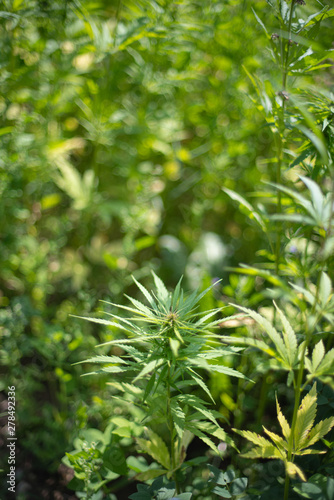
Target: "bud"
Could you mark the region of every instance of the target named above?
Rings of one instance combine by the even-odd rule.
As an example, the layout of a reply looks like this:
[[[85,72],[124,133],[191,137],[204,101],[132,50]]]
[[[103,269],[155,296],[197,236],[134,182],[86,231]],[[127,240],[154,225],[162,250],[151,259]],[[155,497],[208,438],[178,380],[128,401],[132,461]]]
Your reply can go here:
[[[275,41],[279,39],[279,35],[276,33],[272,33],[271,37],[272,41]]]
[[[307,3],[303,0],[295,0],[297,4],[301,5],[305,5]]]

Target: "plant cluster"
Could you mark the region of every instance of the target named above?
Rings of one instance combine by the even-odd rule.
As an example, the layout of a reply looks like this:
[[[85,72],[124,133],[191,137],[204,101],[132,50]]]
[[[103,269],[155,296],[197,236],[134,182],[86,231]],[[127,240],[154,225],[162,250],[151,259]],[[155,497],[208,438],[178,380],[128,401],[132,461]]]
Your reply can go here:
[[[325,500],[333,497],[333,285],[334,117],[332,32],[334,11],[329,1],[265,0],[244,1],[80,0],[3,0],[0,11],[1,90],[0,105],[0,322],[0,393],[0,443],[5,442],[6,386],[16,386],[20,500],[43,496],[54,480],[63,454],[67,472],[76,475],[68,486],[83,498],[118,500],[125,498],[183,498],[188,499],[243,498],[252,500],[310,498]],[[97,307],[102,299],[110,320],[81,321],[80,315]],[[99,376],[79,378],[87,370],[83,358],[100,365]],[[156,289],[151,292],[149,280],[153,268]],[[92,357],[92,348],[99,343],[100,354]],[[6,457],[1,457],[0,468],[6,473]],[[189,294],[181,291],[180,275]],[[1,482],[0,497],[8,494]]]

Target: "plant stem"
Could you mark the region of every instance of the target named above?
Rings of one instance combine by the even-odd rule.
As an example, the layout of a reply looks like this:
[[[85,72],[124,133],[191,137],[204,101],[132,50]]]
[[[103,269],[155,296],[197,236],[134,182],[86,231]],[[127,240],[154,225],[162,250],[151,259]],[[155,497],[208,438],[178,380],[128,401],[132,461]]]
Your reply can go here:
[[[180,490],[175,470],[176,466],[175,459],[174,433],[174,424],[172,415],[171,410],[171,386],[170,382],[171,372],[170,365],[168,366],[167,385],[167,420],[171,438],[170,445],[171,467],[173,473],[173,477],[175,484],[176,489],[176,493],[179,494]]]
[[[283,161],[283,155],[284,153],[283,148],[284,140],[285,120],[284,122],[286,101],[287,96],[285,94],[287,86],[288,67],[290,47],[291,31],[292,22],[295,0],[292,0],[290,10],[288,28],[289,37],[287,42],[281,38],[281,53],[282,75],[282,103],[281,112],[279,116],[277,137],[275,141],[277,154],[276,177],[276,184],[281,184]],[[280,223],[277,230],[275,257],[275,267],[276,275],[279,275],[279,268],[282,233],[282,228]],[[282,210],[282,194],[280,190],[277,191],[277,214],[281,214]]]

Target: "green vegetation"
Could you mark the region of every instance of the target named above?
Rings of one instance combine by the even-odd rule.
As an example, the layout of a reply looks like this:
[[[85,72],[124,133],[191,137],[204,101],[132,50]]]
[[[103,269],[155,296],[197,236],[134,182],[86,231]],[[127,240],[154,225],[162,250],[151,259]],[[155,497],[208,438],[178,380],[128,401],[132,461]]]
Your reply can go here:
[[[19,500],[61,497],[119,500],[244,498],[250,500],[314,498],[318,500],[333,500],[334,316],[334,166],[333,9],[329,0],[209,0],[2,0],[0,11],[0,194],[0,374],[1,445],[6,451],[7,387],[16,387],[16,496]],[[8,471],[8,455],[2,453],[0,466],[4,479]],[[0,498],[12,498],[5,481],[1,481]],[[101,369],[93,376],[80,377],[96,370],[96,362]]]

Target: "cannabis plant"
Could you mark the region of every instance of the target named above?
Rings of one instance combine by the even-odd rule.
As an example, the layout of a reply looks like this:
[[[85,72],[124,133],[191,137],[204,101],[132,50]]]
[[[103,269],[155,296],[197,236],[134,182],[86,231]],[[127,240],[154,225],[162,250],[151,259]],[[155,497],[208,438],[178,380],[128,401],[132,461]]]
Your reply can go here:
[[[255,445],[251,450],[242,455],[247,458],[267,458],[283,460],[287,475],[294,477],[297,475],[305,482],[306,478],[302,470],[294,461],[295,457],[305,455],[326,453],[326,451],[311,448],[311,446],[321,440],[331,429],[334,425],[334,417],[327,418],[314,425],[317,411],[317,399],[316,382],[310,391],[303,399],[299,407],[297,414],[295,426],[292,432],[287,420],[283,414],[277,400],[276,399],[278,420],[282,429],[283,437],[276,434],[263,427],[264,431],[270,437],[271,441],[251,431],[242,431],[233,429]]]
[[[105,325],[125,334],[124,338],[112,340],[104,344],[122,351],[120,355],[97,355],[85,361],[100,364],[102,368],[91,373],[97,374],[106,373],[111,375],[110,386],[121,394],[121,398],[125,401],[130,397],[132,402],[144,409],[145,436],[137,439],[138,450],[150,455],[160,466],[136,476],[141,480],[148,480],[164,475],[175,482],[175,491],[180,494],[179,474],[189,466],[185,461],[187,447],[195,435],[216,453],[219,453],[216,440],[234,444],[219,424],[224,415],[208,407],[215,402],[205,381],[205,373],[215,372],[235,377],[245,378],[243,374],[225,365],[223,360],[238,353],[243,347],[222,346],[219,337],[214,331],[222,319],[212,319],[222,309],[218,308],[202,312],[199,307],[200,300],[214,285],[200,293],[195,292],[187,296],[182,289],[180,279],[173,293],[168,291],[160,278],[153,273],[155,291],[150,292],[134,278],[135,283],[147,301],[146,305],[134,298],[128,297],[129,305],[112,305],[127,312],[129,316],[123,317],[115,313],[108,313],[112,320],[85,318],[90,321]]]

